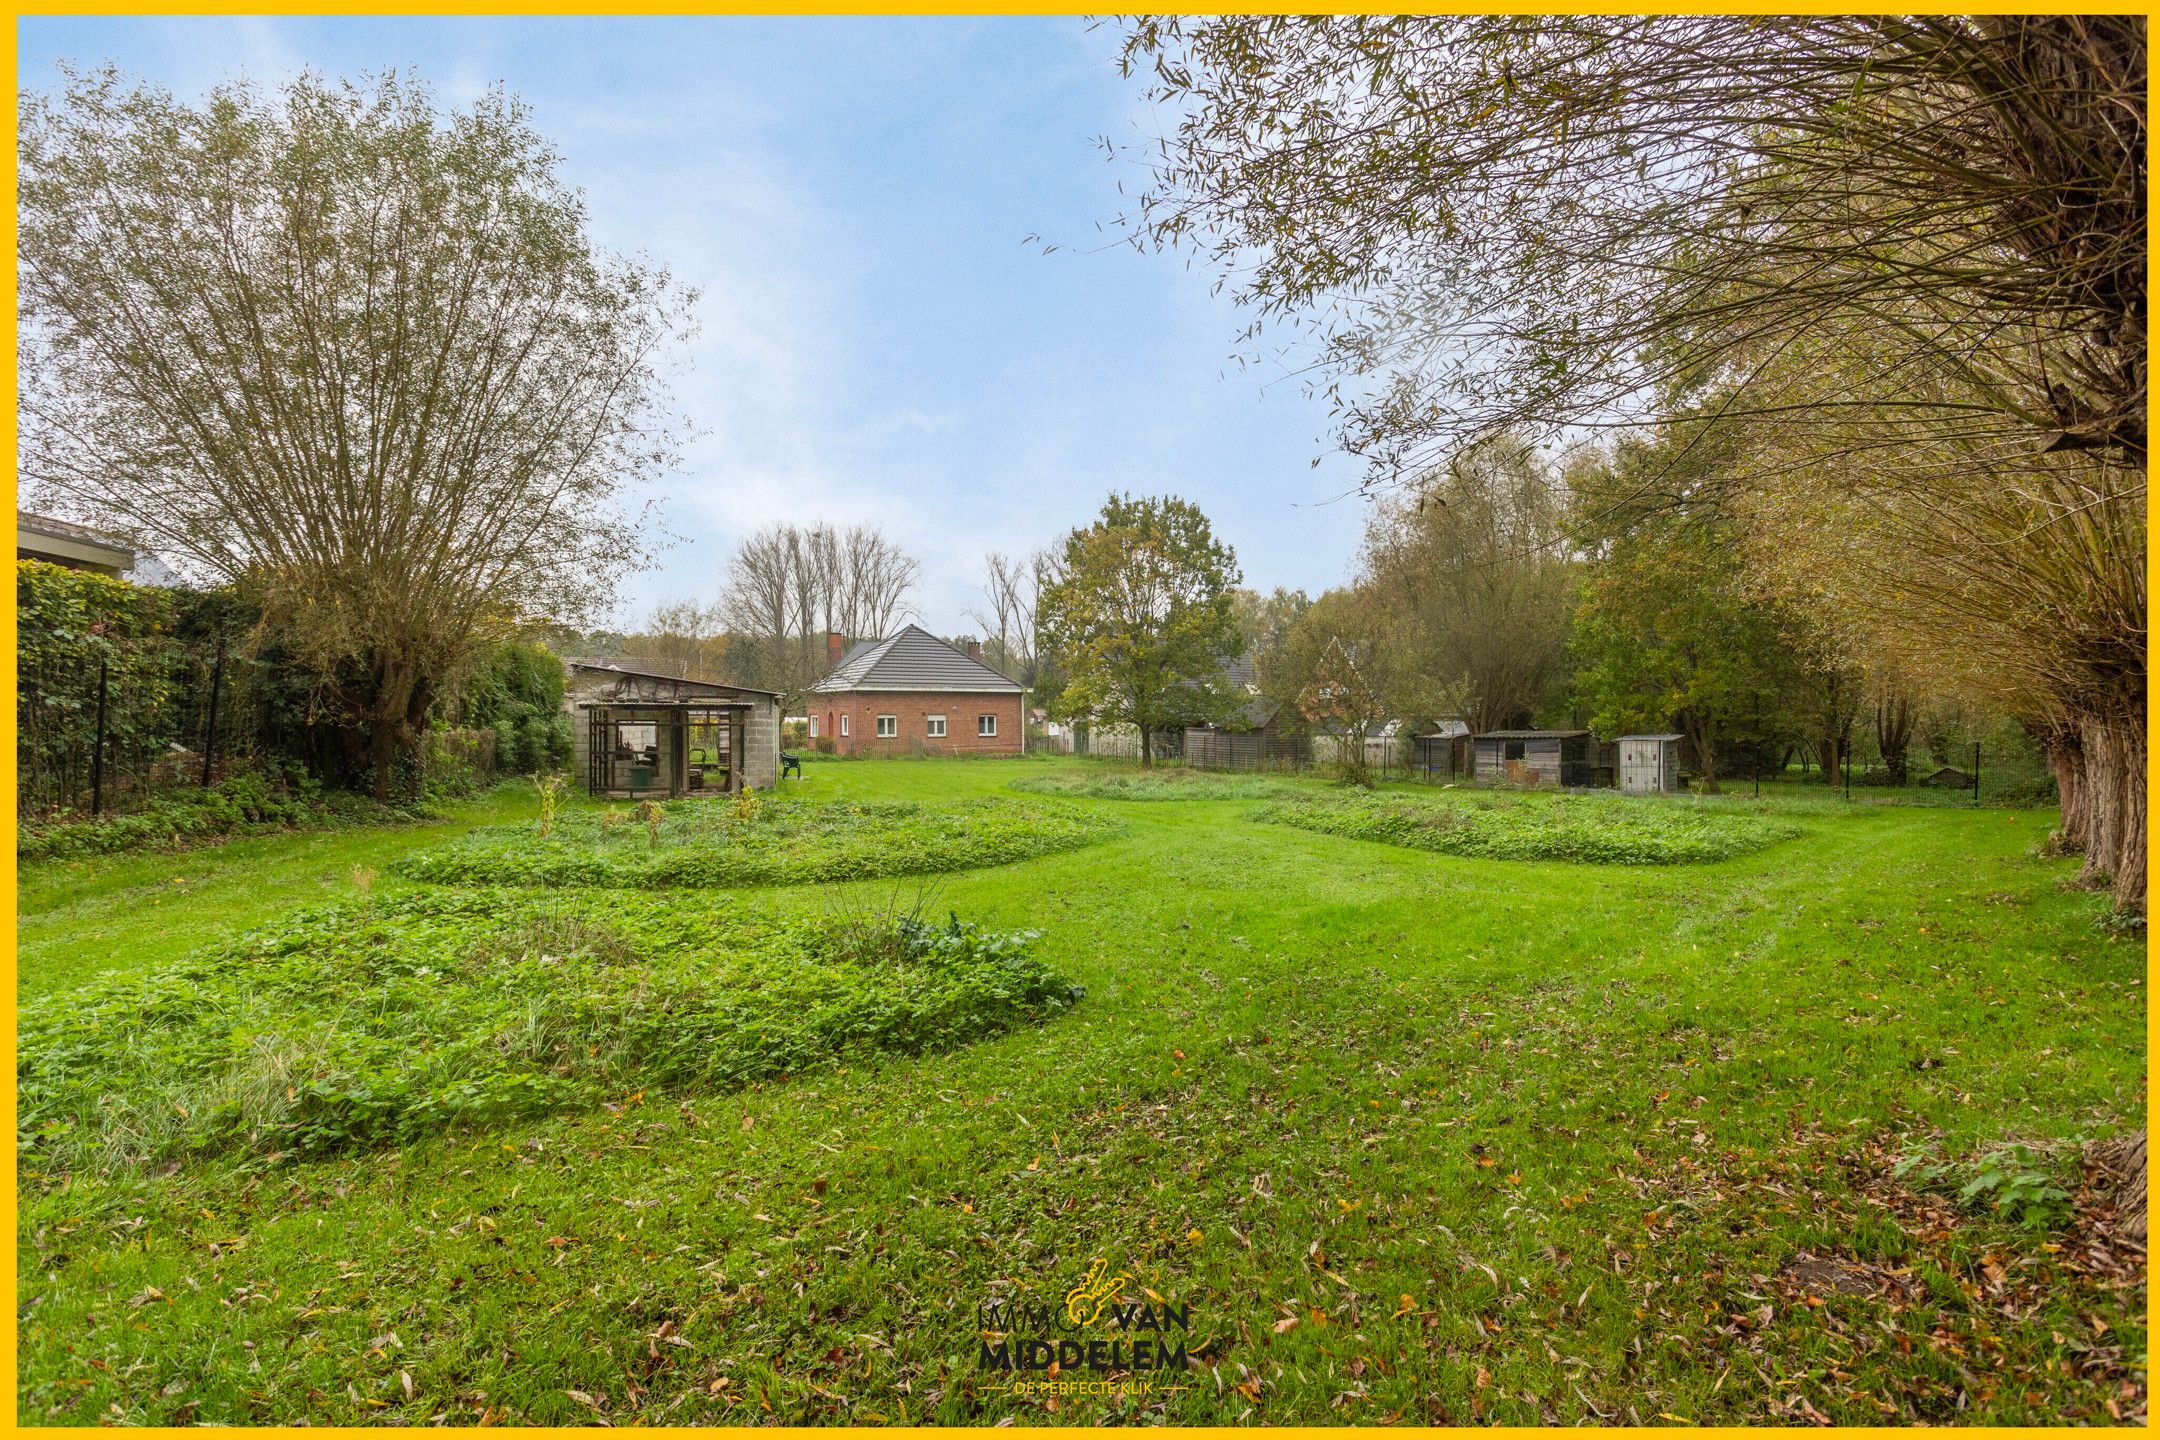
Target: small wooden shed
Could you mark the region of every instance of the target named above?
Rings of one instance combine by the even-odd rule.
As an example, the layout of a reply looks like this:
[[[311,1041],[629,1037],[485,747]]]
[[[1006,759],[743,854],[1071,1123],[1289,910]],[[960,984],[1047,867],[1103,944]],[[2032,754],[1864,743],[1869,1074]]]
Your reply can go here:
[[[1622,735],[1615,742],[1618,754],[1617,775],[1619,789],[1628,794],[1675,793],[1681,788],[1680,748],[1683,737],[1677,734]]]
[[[1474,738],[1474,776],[1478,781],[1587,788],[1612,785],[1611,747],[1600,742],[1587,730],[1523,730],[1485,731]]]

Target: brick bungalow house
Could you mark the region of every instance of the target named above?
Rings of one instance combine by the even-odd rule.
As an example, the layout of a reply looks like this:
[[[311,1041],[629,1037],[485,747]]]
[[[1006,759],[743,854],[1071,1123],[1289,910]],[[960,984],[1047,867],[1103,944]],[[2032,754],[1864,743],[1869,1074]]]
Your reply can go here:
[[[843,653],[843,636],[828,635],[828,653],[833,672],[810,688],[809,725],[813,745],[840,755],[1020,755],[1024,749],[1023,686],[982,662],[980,643],[971,641],[964,651],[912,624],[888,638],[860,643]]]

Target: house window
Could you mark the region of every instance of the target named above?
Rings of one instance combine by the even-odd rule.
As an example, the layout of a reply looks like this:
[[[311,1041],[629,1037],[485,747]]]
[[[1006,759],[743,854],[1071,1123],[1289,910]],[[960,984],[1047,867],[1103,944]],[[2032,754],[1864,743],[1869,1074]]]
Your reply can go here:
[[[846,738],[850,732],[850,716],[843,712],[839,718],[839,735]]]
[[[994,737],[997,733],[997,717],[993,714],[985,714],[978,715],[978,737]]]
[[[1526,755],[1525,742],[1520,740],[1509,740],[1503,742],[1503,760],[1523,760]]]
[[[897,717],[893,715],[878,715],[876,719],[876,734],[878,738],[895,738],[897,734]]]
[[[947,734],[947,718],[942,715],[933,715],[926,718],[926,732],[929,738],[944,738]]]
[[[819,733],[819,726],[818,717],[813,714],[808,717],[807,737],[813,739],[817,738]]]

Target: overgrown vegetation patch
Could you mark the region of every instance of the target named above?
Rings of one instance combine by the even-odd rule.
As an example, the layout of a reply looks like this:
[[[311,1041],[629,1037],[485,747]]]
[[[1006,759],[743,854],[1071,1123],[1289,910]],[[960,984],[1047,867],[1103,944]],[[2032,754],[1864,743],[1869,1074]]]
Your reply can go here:
[[[1321,796],[1272,804],[1256,812],[1260,820],[1328,834],[1465,857],[1623,865],[1695,863],[1734,858],[1801,834],[1798,826],[1765,816],[1707,809],[1687,804],[1609,796],[1465,796],[1430,799],[1372,795]]]
[[[862,1056],[947,1049],[1068,1008],[1081,991],[1027,954],[1032,932],[988,933],[955,920],[939,926],[910,915],[779,919],[724,896],[693,905],[659,897],[468,890],[435,892],[319,909],[144,975],[106,980],[25,1008],[19,1022],[20,1132],[26,1169],[47,1173],[212,1152],[274,1157],[330,1154],[610,1099],[634,1104],[648,1088],[727,1087]]]
[[[1009,783],[1009,789],[1031,793],[1101,799],[1143,801],[1246,799],[1286,797],[1306,792],[1305,788],[1262,775],[1220,774],[1177,767],[1125,770],[1061,769],[1044,774],[1025,776]]]
[[[909,802],[821,803],[753,797],[746,801],[694,800],[566,814],[543,836],[535,825],[481,830],[456,845],[406,857],[391,868],[407,878],[460,885],[535,885],[634,888],[758,886],[900,877],[1005,864],[1088,845],[1115,832],[1117,824],[1105,818],[993,799],[934,806]]]
[[[259,774],[243,772],[207,788],[180,789],[162,794],[141,811],[92,819],[67,817],[18,827],[18,855],[21,860],[70,859],[148,849],[180,849],[195,844],[288,829],[318,829],[350,824],[379,824],[428,818],[427,805],[389,806],[350,792],[328,791],[310,779],[294,785],[272,784]]]

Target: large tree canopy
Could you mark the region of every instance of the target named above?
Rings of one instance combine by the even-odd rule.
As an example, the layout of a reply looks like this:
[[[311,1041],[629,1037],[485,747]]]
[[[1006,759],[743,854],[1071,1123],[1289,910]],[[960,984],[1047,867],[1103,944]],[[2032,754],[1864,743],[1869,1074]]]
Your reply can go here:
[[[51,505],[125,528],[183,567],[257,591],[283,644],[326,677],[322,692],[379,792],[432,706],[484,643],[523,619],[575,615],[612,598],[614,578],[640,555],[638,533],[617,497],[670,464],[674,447],[659,362],[683,331],[689,299],[661,269],[595,249],[582,203],[520,103],[498,89],[455,114],[438,111],[425,88],[391,75],[360,85],[300,75],[273,94],[233,82],[193,105],[106,71],[72,76],[59,93],[25,95],[20,114],[21,475]]]
[[[1227,682],[1225,666],[1244,646],[1232,592],[1240,577],[1232,549],[1218,540],[1199,507],[1179,498],[1112,496],[1095,522],[1070,533],[1057,566],[1058,577],[1040,596],[1038,616],[1042,648],[1066,677],[1063,692],[1050,701],[1060,713],[1134,725],[1139,732],[1141,764],[1152,764],[1155,730],[1228,718],[1242,698]]]
[[[1131,226],[1137,239],[1199,246],[1261,314],[1318,324],[1331,370],[1386,377],[1372,395],[1345,399],[1345,437],[1385,481],[1420,471],[1460,443],[1504,429],[1607,422],[1654,413],[1672,380],[1724,364],[1747,369],[1794,338],[1836,339],[1872,364],[1870,402],[1900,401],[1894,421],[1964,437],[2143,454],[2145,443],[2145,25],[2141,16],[1858,17],[1662,16],[1244,17],[1136,19],[1127,29],[1126,66],[1153,72],[1152,95],[1179,115]],[[1915,374],[1948,376],[1956,395],[1909,394]],[[1782,402],[1750,392],[1741,401],[1769,414]]]

